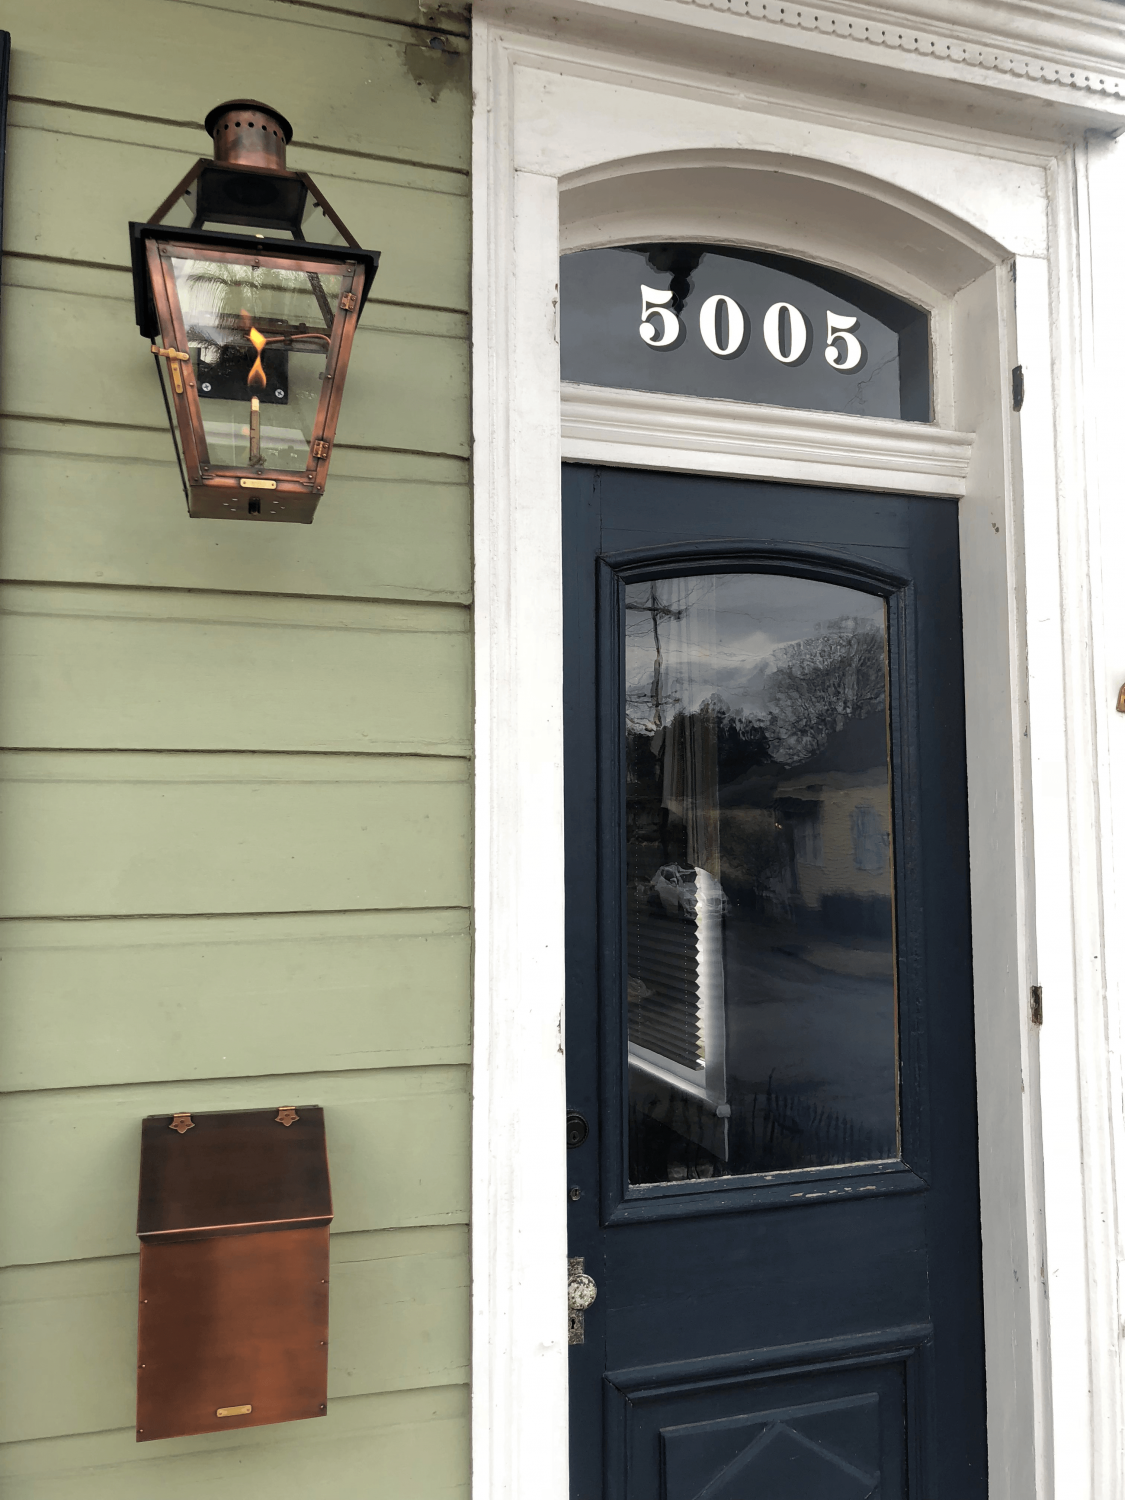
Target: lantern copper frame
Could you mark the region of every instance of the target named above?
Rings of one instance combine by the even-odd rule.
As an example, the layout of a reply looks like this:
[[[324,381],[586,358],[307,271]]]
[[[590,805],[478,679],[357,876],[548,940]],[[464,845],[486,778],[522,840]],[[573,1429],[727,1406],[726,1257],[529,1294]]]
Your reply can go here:
[[[147,223],[130,224],[136,312],[140,332],[150,340],[174,441],[189,514],[193,518],[234,519],[310,523],[325,489],[355,331],[379,263],[379,253],[361,249],[308,175],[284,168],[284,149],[292,130],[276,111],[249,101],[236,101],[213,110],[206,121],[216,140],[215,161],[200,158]],[[304,470],[269,468],[261,462],[240,464],[214,461],[209,452],[197,379],[172,264],[173,259],[206,261],[305,273],[319,287],[317,272],[341,277],[340,293],[326,332],[282,334],[276,342],[326,337],[326,361]],[[212,213],[218,194],[205,191],[213,177],[221,187],[265,184],[285,205],[276,218],[257,206]],[[347,242],[342,246],[305,242],[300,225],[310,197]],[[205,230],[201,224],[218,220],[290,229],[295,244],[262,235]],[[254,129],[273,127],[266,143],[220,136],[225,123],[237,114],[251,116]],[[196,214],[191,228],[176,228],[161,222],[178,202],[194,200]]]

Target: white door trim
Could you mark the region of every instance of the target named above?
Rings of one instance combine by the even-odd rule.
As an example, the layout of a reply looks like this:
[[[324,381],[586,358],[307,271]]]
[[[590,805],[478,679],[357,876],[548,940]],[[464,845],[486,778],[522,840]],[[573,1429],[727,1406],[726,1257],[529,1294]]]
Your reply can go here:
[[[602,388],[563,382],[560,387],[563,460],[779,479],[793,482],[961,497],[964,493],[972,455],[973,435],[943,430],[934,426],[857,416],[794,410],[716,399]]]
[[[1103,676],[1115,670],[1100,633],[1121,591],[1090,570],[1091,496],[1111,494],[1116,472],[1109,456],[1124,405],[1118,340],[1091,363],[1091,276],[1097,266],[1107,286],[1121,224],[1103,207],[1124,176],[1105,164],[1108,146],[1042,142],[1046,114],[992,116],[996,133],[965,119],[963,84],[927,77],[924,114],[846,101],[829,89],[821,67],[774,52],[769,79],[739,74],[719,17],[708,14],[714,45],[668,57],[665,6],[659,25],[616,0],[559,1],[520,32],[502,0],[479,0],[474,13],[474,426],[476,475],[476,969],[474,1010],[473,1500],[567,1500],[560,471],[563,453],[616,461],[961,494],[991,1487],[994,1500],[1123,1500],[1113,1164],[1118,1103],[1107,1045],[1106,913],[1114,910],[1113,866],[1103,832],[1122,820],[1111,805]],[[1005,245],[1009,259],[942,286],[933,258],[906,269],[932,289],[939,433],[924,453],[908,433],[881,445],[866,421],[847,481],[832,466],[833,419],[812,419],[799,453],[795,414],[757,414],[747,424],[662,406],[675,443],[660,442],[649,413],[560,390],[556,328],[560,193],[614,177],[615,162],[637,179],[646,152],[664,167],[697,153],[867,195],[891,229],[920,192],[918,243],[940,246],[943,225],[963,225],[965,246]],[[831,222],[802,222],[788,241],[795,251],[877,278],[895,245],[866,246],[854,215],[841,238]],[[567,246],[613,242],[614,228],[592,199],[564,225]],[[1097,150],[1101,238],[1085,244],[1086,157]],[[1009,401],[1011,367],[1019,363],[1027,378],[1027,403],[1016,417]],[[1044,983],[1046,1027],[1029,1024],[1029,987]],[[785,201],[776,201],[767,243],[785,245]],[[695,208],[649,226],[680,238]],[[644,203],[622,190],[630,238]],[[1102,446],[1084,419],[1097,405],[1103,418]],[[752,244],[743,214],[731,242]]]

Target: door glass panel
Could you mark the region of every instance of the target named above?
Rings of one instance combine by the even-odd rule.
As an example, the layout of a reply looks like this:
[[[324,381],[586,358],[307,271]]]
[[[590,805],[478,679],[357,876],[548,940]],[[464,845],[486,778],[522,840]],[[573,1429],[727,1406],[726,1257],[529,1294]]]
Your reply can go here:
[[[731,573],[679,577],[629,584],[625,592],[626,878],[629,1182],[659,1183],[893,1159],[898,1155],[898,1084],[885,604],[878,596],[831,584],[775,574]]]

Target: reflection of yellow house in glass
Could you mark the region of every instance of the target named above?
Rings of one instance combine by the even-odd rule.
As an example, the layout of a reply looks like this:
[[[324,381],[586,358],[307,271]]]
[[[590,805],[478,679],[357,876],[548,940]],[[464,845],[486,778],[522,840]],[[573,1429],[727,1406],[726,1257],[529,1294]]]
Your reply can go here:
[[[892,883],[887,758],[885,720],[878,714],[850,721],[832,736],[823,750],[778,783],[775,807],[778,823],[792,832],[792,894],[802,906],[818,913],[825,932],[860,940],[890,938]]]

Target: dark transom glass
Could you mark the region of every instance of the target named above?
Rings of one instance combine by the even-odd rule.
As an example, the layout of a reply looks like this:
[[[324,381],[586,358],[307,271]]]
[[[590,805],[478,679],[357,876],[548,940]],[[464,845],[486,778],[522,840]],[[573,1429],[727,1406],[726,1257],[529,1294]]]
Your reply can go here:
[[[898,297],[837,270],[762,251],[703,244],[647,244],[578,251],[563,255],[560,268],[562,378],[568,382],[923,422],[931,420],[930,336],[927,312]]]

